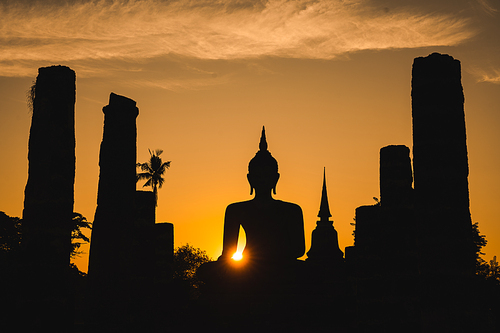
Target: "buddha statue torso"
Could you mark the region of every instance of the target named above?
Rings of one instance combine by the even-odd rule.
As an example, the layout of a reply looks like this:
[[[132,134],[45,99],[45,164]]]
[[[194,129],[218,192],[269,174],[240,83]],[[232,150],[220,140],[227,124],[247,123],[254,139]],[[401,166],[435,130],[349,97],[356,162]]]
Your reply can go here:
[[[243,255],[247,260],[269,261],[294,260],[303,255],[305,250],[303,220],[301,208],[295,204],[273,199],[265,201],[255,200],[236,203],[229,205],[226,210],[225,223],[224,249],[229,251],[227,255],[232,256],[235,245],[237,245],[237,238],[230,237],[226,240],[226,236],[231,236],[240,231],[238,226],[242,226],[246,235],[246,244]],[[223,252],[223,257],[227,254]]]

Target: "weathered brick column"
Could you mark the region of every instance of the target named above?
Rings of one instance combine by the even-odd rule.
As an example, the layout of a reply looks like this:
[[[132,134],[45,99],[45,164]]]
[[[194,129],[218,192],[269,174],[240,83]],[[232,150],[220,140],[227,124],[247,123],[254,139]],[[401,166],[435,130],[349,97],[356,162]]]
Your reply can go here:
[[[418,274],[418,265],[416,239],[416,231],[414,214],[413,177],[409,148],[403,145],[390,145],[380,149],[380,195],[381,219],[378,248],[381,254],[383,271],[386,276],[400,279],[403,276],[414,275]]]
[[[131,310],[132,298],[131,272],[133,268],[133,230],[136,218],[135,202],[136,190],[136,118],[139,112],[135,102],[129,98],[111,93],[108,105],[103,108],[104,118],[103,138],[101,143],[99,163],[100,169],[97,204],[93,225],[90,248],[89,267],[88,271],[89,277],[91,308],[91,318],[89,319],[93,326],[92,330],[96,332],[118,332],[127,331],[130,317],[124,317],[124,313]]]
[[[128,275],[128,257],[127,252],[130,239],[130,235],[135,219],[136,167],[136,119],[138,112],[135,101],[128,98],[111,93],[108,105],[103,108],[104,118],[104,127],[99,160],[100,171],[98,189],[97,206],[93,226],[91,241],[89,264],[89,276],[94,280],[100,280],[99,284],[117,281]]]
[[[28,180],[26,185],[22,225],[23,229],[22,246],[24,256],[20,268],[23,288],[19,296],[21,301],[17,303],[21,308],[17,312],[23,316],[17,327],[21,330],[37,332],[48,330],[55,332],[67,332],[71,330],[72,320],[70,316],[72,307],[69,277],[69,271],[71,244],[71,230],[74,202],[75,158],[75,106],[76,76],[74,71],[64,66],[40,67],[34,88],[33,111],[30,133],[28,158],[29,162]]]
[[[418,235],[421,271],[430,274],[470,274],[474,272],[474,252],[472,248],[471,221],[469,206],[468,175],[468,164],[464,107],[464,96],[461,81],[461,67],[459,61],[448,55],[434,53],[428,56],[415,59],[412,72],[412,103],[415,205],[418,227],[419,231]]]
[[[41,266],[47,265],[59,268],[66,268],[69,264],[71,222],[74,202],[75,156],[75,103],[76,79],[75,72],[68,67],[60,66],[39,68],[39,74],[36,81],[33,105],[32,125],[30,130],[28,158],[29,162],[28,179],[25,190],[25,197],[23,215],[23,241],[26,251],[32,254]]]

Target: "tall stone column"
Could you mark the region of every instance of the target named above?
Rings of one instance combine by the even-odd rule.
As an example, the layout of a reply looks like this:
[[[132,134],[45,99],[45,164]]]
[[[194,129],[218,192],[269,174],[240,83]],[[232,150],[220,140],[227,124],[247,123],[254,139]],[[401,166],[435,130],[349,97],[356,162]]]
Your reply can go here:
[[[135,206],[136,186],[136,119],[138,112],[135,101],[126,97],[111,93],[108,105],[103,108],[104,118],[103,138],[101,143],[99,161],[100,171],[98,189],[97,205],[92,230],[88,273],[89,277],[92,314],[90,320],[94,326],[92,331],[99,332],[118,332],[127,331],[130,319],[123,314],[130,309],[132,302],[132,289],[130,273],[133,267],[132,252],[132,240],[136,214]]]
[[[57,269],[66,268],[69,264],[71,225],[74,201],[75,157],[75,113],[76,76],[74,71],[64,66],[41,67],[35,85],[35,93],[33,103],[32,125],[30,131],[28,158],[29,162],[28,179],[25,190],[25,195],[23,215],[23,241],[26,251],[36,257],[36,261],[42,266],[50,266]]]
[[[378,246],[380,250],[382,261],[382,268],[386,276],[393,276],[416,275],[418,271],[418,265],[414,215],[413,178],[409,148],[403,145],[390,145],[380,149],[380,194],[381,230]]]
[[[19,311],[25,317],[19,325],[28,325],[27,331],[40,332],[47,329],[57,332],[67,332],[71,330],[68,326],[70,318],[69,278],[68,274],[71,248],[71,224],[73,215],[75,168],[75,106],[76,76],[74,71],[64,65],[39,68],[34,90],[32,122],[30,131],[28,156],[29,164],[23,212],[23,236],[22,243],[24,258],[21,270],[23,275],[24,295],[20,298],[25,298],[20,304],[26,307]]]
[[[133,228],[133,237],[129,242],[130,246],[133,250],[132,256],[129,260],[132,271],[130,275],[137,280],[142,280],[142,284],[149,284],[146,281],[152,282],[154,273],[155,257],[155,244],[154,239],[156,235],[154,234],[156,204],[154,192],[150,191],[136,191],[135,198],[135,220]]]
[[[126,97],[110,93],[109,104],[103,108],[104,118],[104,127],[99,159],[100,172],[98,190],[97,206],[93,224],[90,250],[89,267],[89,276],[100,284],[113,283],[127,275],[127,253],[131,231],[135,220],[136,170],[136,118],[138,114],[136,102]]]
[[[420,261],[420,268],[423,273],[460,275],[474,273],[474,252],[472,246],[471,221],[469,206],[468,173],[468,164],[464,107],[464,96],[461,81],[461,67],[459,61],[448,55],[434,53],[428,56],[414,59],[412,74],[412,101],[415,207],[419,232],[418,234]]]

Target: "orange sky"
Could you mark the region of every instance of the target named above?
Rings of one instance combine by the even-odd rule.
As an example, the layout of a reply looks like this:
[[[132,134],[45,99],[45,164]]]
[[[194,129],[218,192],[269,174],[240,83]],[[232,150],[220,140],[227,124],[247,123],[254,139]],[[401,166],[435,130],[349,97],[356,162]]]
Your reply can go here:
[[[77,162],[74,209],[92,221],[95,210],[99,170],[98,157],[103,125],[102,107],[107,105],[110,91],[136,100],[139,109],[137,153],[139,163],[148,160],[148,148],[165,150],[162,157],[173,162],[160,192],[156,220],[174,223],[176,247],[187,243],[203,249],[214,259],[221,253],[224,209],[229,203],[251,199],[246,176],[248,163],[257,151],[261,127],[265,125],[270,151],[278,161],[280,175],[276,198],[300,204],[304,213],[307,251],[319,210],[323,167],[326,167],[329,202],[341,249],[353,243],[351,224],[356,206],[374,204],[372,197],[379,197],[378,170],[379,148],[391,144],[404,144],[412,148],[411,105],[411,69],[413,58],[435,52],[448,53],[462,62],[462,82],[464,89],[470,172],[469,182],[472,217],[488,240],[485,260],[500,254],[500,227],[496,210],[500,197],[500,86],[499,3],[494,1],[420,1],[417,6],[408,1],[370,0],[348,1],[159,1],[79,1],[69,5],[55,0],[42,4],[26,0],[0,3],[0,154],[0,210],[12,216],[22,216],[23,193],[27,178],[27,144],[31,119],[26,103],[26,94],[40,67],[58,64],[69,66],[77,72],[77,101],[76,108]],[[86,270],[87,259],[86,255],[76,260],[81,270]]]

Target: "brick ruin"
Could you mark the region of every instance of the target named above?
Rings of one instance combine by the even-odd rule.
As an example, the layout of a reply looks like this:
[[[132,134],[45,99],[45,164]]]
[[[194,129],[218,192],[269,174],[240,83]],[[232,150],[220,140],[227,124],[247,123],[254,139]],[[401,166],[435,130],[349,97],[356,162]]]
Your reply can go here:
[[[93,309],[90,320],[98,331],[128,330],[130,322],[123,320],[123,308],[135,312],[142,330],[150,326],[148,311],[152,311],[151,306],[160,301],[154,295],[158,292],[154,288],[156,280],[168,281],[173,252],[173,223],[155,223],[155,197],[152,191],[136,191],[136,119],[139,113],[136,102],[129,98],[111,93],[108,105],[103,108],[104,118],[103,138],[101,143],[99,163],[100,169],[97,204],[93,225],[89,262],[90,296]]]
[[[65,332],[71,327],[71,288],[68,281],[71,246],[71,230],[73,214],[75,169],[75,110],[76,76],[74,71],[64,66],[41,67],[32,91],[32,119],[28,147],[28,178],[26,186],[22,224],[23,228],[22,249],[24,257],[20,267],[20,282],[24,286],[20,291],[17,315],[21,314],[30,320],[20,321],[20,329],[32,330],[38,322],[42,326],[51,327],[53,332]]]
[[[420,268],[424,273],[465,274],[474,272],[474,258],[472,248],[471,218],[469,209],[468,164],[463,89],[461,83],[461,71],[460,62],[447,55],[434,53],[426,57],[415,58],[412,73],[413,158],[414,169],[415,209],[417,219],[420,260]]]
[[[408,147],[402,146],[387,146],[380,150],[380,204],[356,208],[355,250],[351,248],[347,251],[362,268],[361,262],[369,261],[368,265],[380,266],[371,268],[385,271],[388,267],[383,262],[404,262],[393,257],[395,252],[403,253],[402,257],[410,258],[418,264],[418,271],[423,274],[448,274],[471,275],[474,271],[474,252],[472,248],[471,218],[469,209],[468,168],[463,89],[461,83],[460,62],[447,55],[435,53],[428,56],[416,58],[413,65],[412,89],[413,143],[413,176]]]
[[[132,233],[135,215],[136,177],[136,118],[139,113],[136,102],[126,97],[111,93],[108,105],[103,108],[104,118],[104,126],[99,158],[100,173],[99,177],[97,206],[93,224],[92,237],[89,261],[89,276],[99,281],[99,285],[112,285],[127,276],[129,267],[128,262],[129,240]],[[116,255],[118,250],[122,255]]]
[[[356,209],[355,245],[346,249],[346,263],[356,281],[358,307],[369,309],[363,312],[365,324],[378,320],[382,322],[382,327],[414,326],[417,331],[432,331],[439,326],[442,330],[461,331],[470,329],[464,310],[474,296],[464,287],[471,283],[475,271],[468,185],[468,168],[463,89],[461,83],[460,62],[448,55],[434,54],[414,59],[412,74],[413,158],[413,177],[409,148],[404,146],[388,146],[380,149],[380,202],[371,206],[361,206]]]
[[[29,163],[28,178],[25,190],[25,195],[23,215],[23,242],[27,252],[39,254],[36,259],[42,267],[47,265],[54,269],[61,269],[69,265],[70,239],[70,227],[73,214],[75,169],[76,158],[75,153],[75,110],[76,76],[74,71],[64,66],[53,66],[39,69],[34,92],[32,121],[28,146],[28,159]]]

